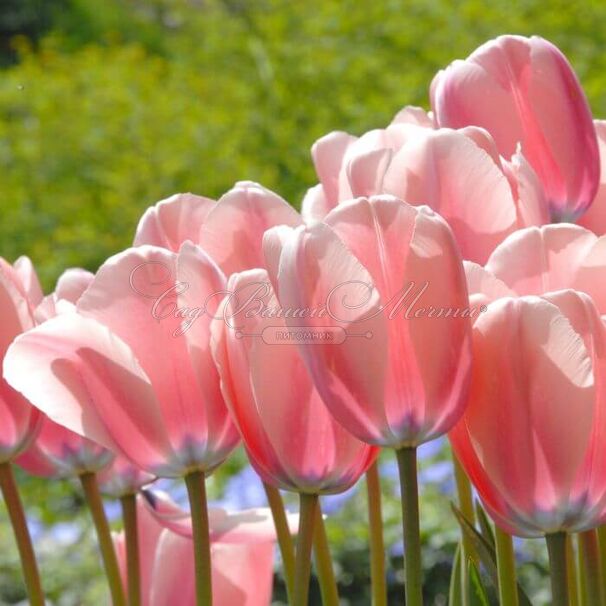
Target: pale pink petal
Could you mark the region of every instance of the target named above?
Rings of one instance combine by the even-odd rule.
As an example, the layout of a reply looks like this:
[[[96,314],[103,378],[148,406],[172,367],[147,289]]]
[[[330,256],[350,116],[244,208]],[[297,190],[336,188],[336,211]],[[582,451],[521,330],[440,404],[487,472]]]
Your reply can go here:
[[[81,435],[89,438],[111,450],[119,452],[143,468],[152,469],[170,459],[172,454],[156,398],[149,379],[129,348],[121,339],[98,322],[75,313],[61,315],[20,336],[12,345],[4,360],[4,373],[7,381],[54,421]]]
[[[488,154],[467,136],[459,132],[442,129],[438,131],[427,131],[413,138],[396,153],[384,178],[384,191],[395,195],[413,205],[427,204],[447,220],[453,231],[465,259],[483,263],[498,244],[518,226],[516,206],[509,183],[502,171]]]
[[[302,221],[300,215],[279,196],[257,184],[250,182],[240,182],[219,200],[207,217],[200,231],[199,242],[202,247],[216,262],[226,275],[246,269],[263,266],[262,245],[263,233],[270,227],[283,224],[291,226],[299,225]]]
[[[532,227],[518,231],[507,238],[492,254],[486,265],[486,269],[503,282],[518,295],[533,294],[539,295],[549,291],[572,287],[576,273],[591,248],[597,240],[596,236],[583,228],[569,224],[546,225],[540,228]]]
[[[602,235],[606,234],[606,120],[595,120],[594,122],[598,143],[600,162],[600,181],[598,190],[591,204],[585,213],[578,219],[578,224],[592,231],[598,235]]]
[[[197,244],[200,229],[208,214],[215,204],[214,200],[188,193],[174,195],[147,209],[139,222],[134,240],[134,246],[149,244],[166,248],[175,252],[179,250],[182,243],[189,240]]]
[[[33,307],[39,304],[43,298],[43,294],[37,274],[31,260],[25,256],[21,256],[15,262],[13,266],[22,284],[27,297]]]

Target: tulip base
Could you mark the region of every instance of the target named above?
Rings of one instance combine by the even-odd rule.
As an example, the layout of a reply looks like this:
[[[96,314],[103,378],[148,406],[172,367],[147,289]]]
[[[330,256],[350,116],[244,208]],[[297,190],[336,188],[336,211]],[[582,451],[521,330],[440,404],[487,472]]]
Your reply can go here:
[[[117,560],[111,536],[109,525],[106,517],[95,474],[91,473],[86,473],[79,476],[87,504],[90,510],[93,521],[96,531],[100,550],[112,600],[113,606],[126,606],[125,598]]]
[[[546,535],[546,541],[549,555],[552,596],[552,606],[569,606],[569,591],[568,582],[567,559],[566,534],[562,532]]]
[[[209,525],[205,480],[204,472],[196,471],[185,476],[191,512],[195,570],[196,576],[196,606],[212,606],[212,582]]]
[[[44,606],[45,602],[34,551],[19,493],[10,462],[0,463],[0,486],[14,533],[20,557],[26,587],[30,605],[35,606]]]
[[[403,526],[405,569],[405,593],[407,606],[423,606],[422,585],[422,570],[420,532],[417,469],[417,453],[415,447],[406,447],[396,451],[400,479]]]

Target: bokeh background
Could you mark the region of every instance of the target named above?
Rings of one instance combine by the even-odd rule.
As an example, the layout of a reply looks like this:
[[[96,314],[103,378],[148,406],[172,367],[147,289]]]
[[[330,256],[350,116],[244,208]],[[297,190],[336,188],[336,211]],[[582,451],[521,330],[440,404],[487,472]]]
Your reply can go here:
[[[309,149],[314,140],[332,129],[347,130],[355,134],[385,124],[404,104],[428,105],[428,85],[438,68],[466,55],[485,40],[503,33],[539,34],[556,43],[568,55],[584,86],[596,117],[606,117],[606,4],[602,2],[539,1],[343,0],[0,0],[0,254],[11,261],[23,253],[32,257],[48,290],[64,267],[81,266],[94,271],[106,257],[130,245],[139,215],[156,200],[184,190],[217,198],[238,180],[253,179],[273,189],[297,207],[314,178]],[[105,604],[104,589],[88,520],[76,487],[68,481],[45,482],[20,475],[49,597],[60,606]],[[425,448],[422,459],[422,502],[428,604],[446,604],[450,563],[458,532],[448,510],[453,494],[452,469],[443,443]],[[368,567],[364,485],[344,497],[325,500],[344,604],[368,606]],[[254,506],[264,502],[260,486],[240,453],[215,475],[210,489],[215,500],[232,507]],[[383,464],[391,604],[401,602],[399,518],[394,463],[386,457]],[[24,599],[17,571],[17,559],[5,511],[0,503],[0,604],[14,604]],[[519,543],[522,579],[535,604],[545,603],[544,555],[540,543]],[[276,576],[276,597],[284,596],[280,577]],[[108,511],[116,519],[118,510],[109,502]]]

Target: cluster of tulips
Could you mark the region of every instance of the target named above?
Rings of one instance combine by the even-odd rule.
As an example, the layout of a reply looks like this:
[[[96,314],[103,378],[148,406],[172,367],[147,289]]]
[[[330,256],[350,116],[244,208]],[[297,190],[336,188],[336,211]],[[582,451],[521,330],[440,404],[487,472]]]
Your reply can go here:
[[[432,112],[406,106],[387,127],[356,136],[333,131],[313,144],[312,155],[319,181],[305,196],[301,214],[276,194],[253,182],[240,182],[217,201],[181,193],[148,208],[137,227],[133,246],[107,260],[94,275],[78,268],[65,271],[52,294],[44,297],[29,259],[0,263],[0,354],[4,360],[0,396],[0,482],[20,552],[30,604],[43,605],[44,596],[12,468],[13,462],[34,475],[79,477],[97,532],[113,605],[267,606],[271,600],[274,542],[278,542],[290,605],[306,606],[313,555],[324,606],[340,603],[318,496],[346,491],[366,475],[373,606],[387,605],[379,474],[376,461],[381,448],[395,451],[401,480],[406,606],[423,604],[422,565],[416,459],[417,446],[447,434],[453,451],[462,538],[453,567],[451,605],[477,603],[481,570],[492,577],[502,605],[530,604],[517,581],[512,536],[545,537],[550,558],[552,605],[576,604],[578,585],[587,605],[605,604],[606,534],[600,529],[606,513],[606,325],[606,179],[599,167],[606,162],[606,122],[594,122],[580,84],[562,52],[544,39],[503,35],[438,73],[430,88]],[[265,488],[269,508],[236,512],[208,509],[205,481],[241,442]],[[155,478],[184,478],[191,510],[184,512],[154,487]],[[124,533],[111,536],[100,495],[122,502]],[[300,495],[299,516],[285,514],[281,489]]]

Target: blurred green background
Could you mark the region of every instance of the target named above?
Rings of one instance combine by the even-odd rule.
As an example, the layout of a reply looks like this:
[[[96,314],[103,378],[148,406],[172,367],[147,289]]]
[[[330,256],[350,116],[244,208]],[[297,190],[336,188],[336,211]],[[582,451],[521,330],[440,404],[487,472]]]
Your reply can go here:
[[[94,271],[105,258],[130,244],[138,218],[147,206],[177,191],[189,191],[217,198],[239,179],[258,180],[298,206],[306,188],[315,182],[308,149],[317,137],[340,128],[356,134],[387,123],[403,104],[428,105],[428,84],[436,71],[454,59],[465,56],[485,40],[503,33],[539,34],[556,43],[567,54],[582,80],[596,116],[606,116],[606,4],[602,2],[473,0],[453,3],[442,0],[305,1],[265,0],[1,0],[0,13],[0,255],[12,260],[23,253],[32,257],[48,290],[64,267],[80,265]],[[68,482],[42,482],[21,476],[25,497],[36,526],[46,583],[55,604],[102,604],[103,590],[88,522],[76,489]],[[450,467],[445,467],[442,480],[430,476],[423,497],[429,604],[443,605],[456,530],[448,513],[449,492],[439,484],[450,480]],[[341,583],[348,604],[368,605],[364,497],[356,495],[342,507],[329,529],[335,544]],[[0,524],[0,603],[15,604],[24,597],[15,568],[16,557],[7,523]],[[539,563],[525,562],[521,572],[537,605],[544,589],[541,548]],[[397,506],[392,486],[387,486],[386,514],[393,545],[399,542]],[[217,498],[242,461],[241,456],[219,473],[213,489]],[[397,552],[389,576],[393,588],[401,586]],[[445,464],[439,453],[426,464],[430,470]]]

